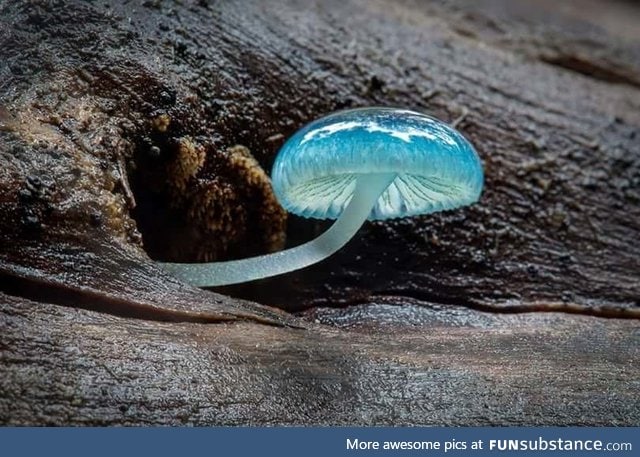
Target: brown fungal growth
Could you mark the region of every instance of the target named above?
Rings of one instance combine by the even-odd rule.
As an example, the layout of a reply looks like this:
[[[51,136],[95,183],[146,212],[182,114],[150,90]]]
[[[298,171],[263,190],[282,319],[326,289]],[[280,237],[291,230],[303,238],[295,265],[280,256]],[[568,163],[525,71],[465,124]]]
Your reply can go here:
[[[171,120],[170,116],[164,113],[159,115],[152,120],[152,127],[159,132],[165,133],[169,127]]]
[[[158,219],[158,205],[153,205],[152,214],[145,214],[145,210],[138,212],[145,246],[150,255],[157,259],[182,262],[197,261],[209,261],[250,256],[283,249],[285,236],[286,212],[280,207],[273,193],[269,177],[245,146],[236,146],[220,151],[210,144],[206,146],[197,142],[192,137],[180,137],[162,174],[152,173],[156,182],[150,186],[156,191],[150,199],[156,202],[165,200],[164,217]],[[135,179],[145,187],[149,184],[146,170],[138,170],[139,176]]]
[[[196,144],[190,137],[183,137],[178,140],[175,156],[169,163],[167,167],[167,172],[168,178],[167,183],[174,197],[178,198],[186,193],[190,182],[195,179],[198,172],[204,164],[206,156],[205,149],[202,145]]]
[[[229,164],[231,169],[236,171],[247,189],[260,204],[260,210],[256,215],[258,223],[257,227],[266,251],[273,252],[283,248],[285,241],[285,227],[287,214],[276,199],[271,186],[271,181],[263,169],[246,147],[240,146],[229,148]]]

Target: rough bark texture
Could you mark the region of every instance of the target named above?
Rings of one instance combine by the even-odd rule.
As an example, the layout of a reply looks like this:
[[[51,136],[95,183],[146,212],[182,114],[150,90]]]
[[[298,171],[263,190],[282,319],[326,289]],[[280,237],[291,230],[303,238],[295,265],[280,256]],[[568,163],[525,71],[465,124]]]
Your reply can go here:
[[[229,2],[186,1],[105,2],[0,0],[0,423],[167,424],[639,424],[640,329],[640,63],[639,8],[630,2],[602,2],[449,1],[429,3],[415,1]],[[242,144],[267,171],[283,139],[305,122],[334,109],[374,104],[407,106],[452,122],[476,145],[486,167],[486,186],[480,204],[460,211],[369,225],[348,247],[328,261],[296,274],[219,291],[299,313],[298,317],[237,298],[194,289],[167,276],[147,258],[182,260],[241,257],[280,248],[285,218],[275,204],[264,175]],[[313,237],[325,224],[290,218],[286,232],[289,245]]]
[[[395,316],[390,327],[380,326],[378,311],[372,324],[365,318],[351,319],[356,328],[348,332],[315,325],[304,330],[242,324],[161,323],[135,320],[33,302],[2,296],[3,349],[0,408],[4,420],[11,423],[80,424],[437,424],[639,424],[640,404],[637,394],[638,330],[635,321],[598,320],[583,316],[568,319],[549,314],[509,315],[478,314],[464,309],[448,308],[431,313],[417,307]],[[413,316],[410,324],[398,326],[398,319]],[[24,329],[39,329],[37,335]]]

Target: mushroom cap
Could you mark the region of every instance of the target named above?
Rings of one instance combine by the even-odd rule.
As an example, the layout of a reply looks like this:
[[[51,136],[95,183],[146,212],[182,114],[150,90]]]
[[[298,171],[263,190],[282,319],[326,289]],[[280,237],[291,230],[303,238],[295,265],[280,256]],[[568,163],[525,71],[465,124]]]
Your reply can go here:
[[[376,173],[397,173],[395,179],[383,193],[372,210],[369,219],[383,219],[424,214],[451,209],[470,204],[478,200],[483,186],[483,172],[480,160],[472,145],[456,130],[436,119],[418,112],[391,108],[361,108],[337,112],[313,121],[295,133],[280,149],[272,169],[272,181],[275,194],[282,206],[288,211],[304,217],[337,219],[350,201],[358,175]]]

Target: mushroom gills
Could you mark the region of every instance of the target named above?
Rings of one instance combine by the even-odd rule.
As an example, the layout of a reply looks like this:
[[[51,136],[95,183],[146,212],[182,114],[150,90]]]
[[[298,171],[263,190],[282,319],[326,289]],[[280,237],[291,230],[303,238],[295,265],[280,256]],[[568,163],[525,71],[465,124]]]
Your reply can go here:
[[[476,197],[470,194],[469,189],[448,180],[433,176],[427,176],[405,173],[389,173],[396,175],[388,188],[384,190],[368,218],[372,220],[387,219],[401,213],[409,216],[419,214],[426,214],[454,208],[458,206],[458,202],[466,200],[473,201]],[[303,217],[324,218],[332,218],[331,214],[340,214],[348,203],[354,191],[356,180],[366,174],[344,174],[336,176],[325,176],[306,181],[291,187],[290,195],[295,197],[298,207],[296,212]],[[321,202],[331,201],[330,206]]]

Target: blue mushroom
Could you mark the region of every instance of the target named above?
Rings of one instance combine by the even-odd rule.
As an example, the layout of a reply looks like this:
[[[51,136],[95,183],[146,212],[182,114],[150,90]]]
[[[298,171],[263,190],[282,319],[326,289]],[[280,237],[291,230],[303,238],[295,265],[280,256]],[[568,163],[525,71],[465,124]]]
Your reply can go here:
[[[283,146],[276,157],[271,176],[276,197],[287,211],[306,217],[338,219],[327,231],[314,240],[281,252],[240,260],[198,264],[162,263],[163,267],[185,281],[200,287],[218,286],[244,282],[273,276],[300,269],[325,259],[347,243],[367,219],[376,220],[426,214],[472,204],[478,200],[483,186],[483,170],[478,156],[471,144],[456,130],[429,116],[413,111],[389,108],[361,108],[334,113],[312,122],[294,134]]]

